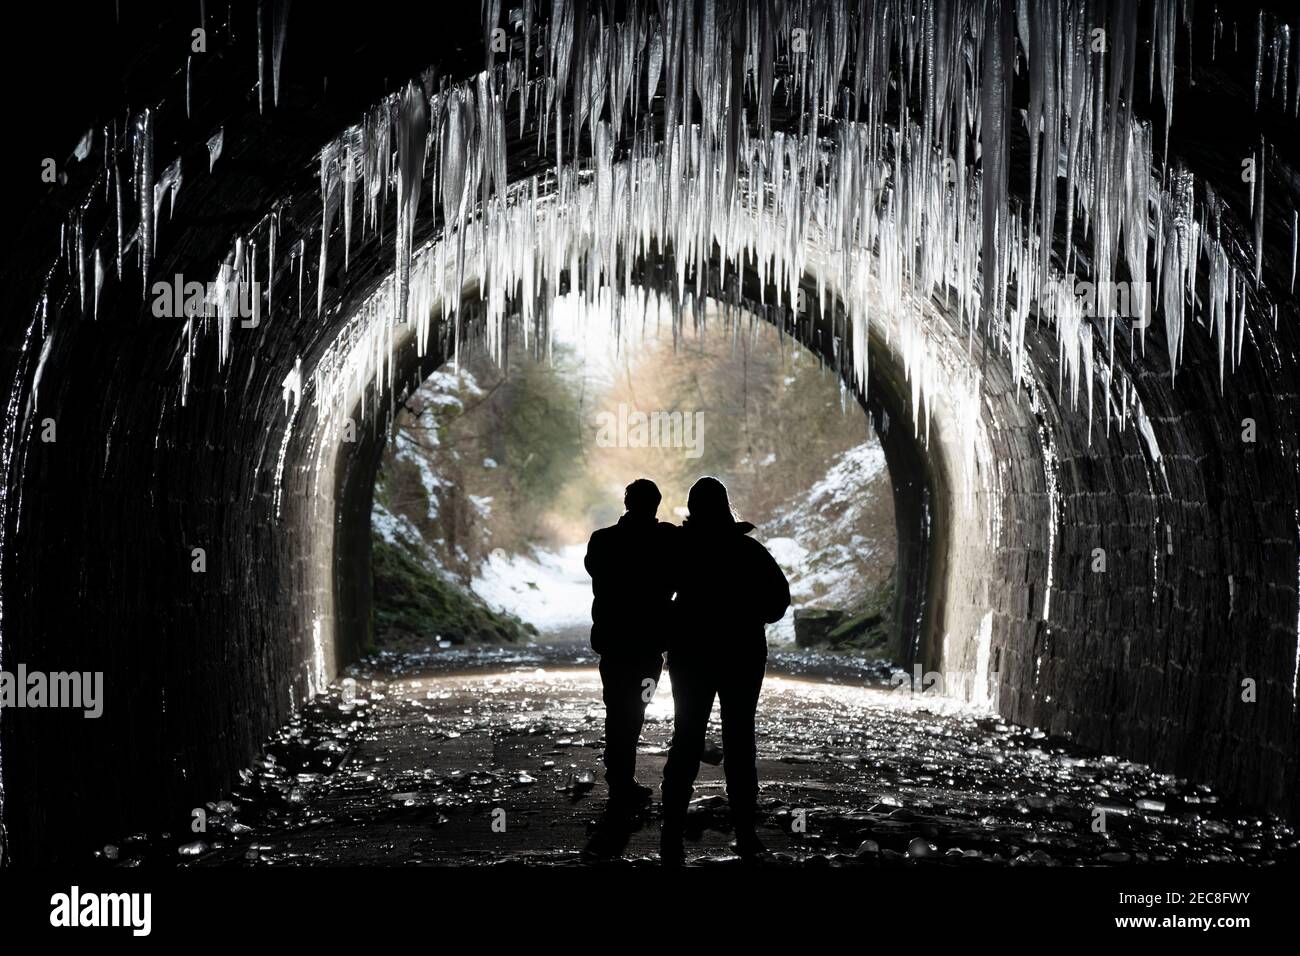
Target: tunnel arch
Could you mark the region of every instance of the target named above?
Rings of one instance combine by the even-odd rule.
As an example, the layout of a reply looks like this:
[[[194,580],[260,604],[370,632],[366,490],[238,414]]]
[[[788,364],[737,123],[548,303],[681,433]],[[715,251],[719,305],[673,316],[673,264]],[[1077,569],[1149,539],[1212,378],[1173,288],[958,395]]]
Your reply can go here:
[[[836,369],[870,417],[884,446],[893,484],[899,537],[900,587],[895,610],[896,660],[946,674],[946,680],[974,702],[996,706],[1002,692],[993,646],[993,615],[998,617],[999,638],[1011,643],[1019,619],[1048,601],[1052,585],[1050,573],[1043,584],[1025,580],[1032,553],[1045,566],[1055,533],[1044,448],[1038,436],[1043,420],[1026,409],[1021,391],[1004,373],[986,393],[991,409],[995,395],[999,411],[989,413],[1009,435],[1001,454],[1023,467],[1011,477],[1017,485],[1002,506],[1013,512],[1004,519],[1018,525],[1019,554],[1001,555],[994,540],[993,487],[973,473],[953,478],[964,470],[960,442],[951,437],[956,416],[947,410],[940,392],[940,411],[917,425],[907,368],[888,343],[887,330],[872,330],[873,360],[865,388],[855,385],[839,345],[845,337],[843,311],[833,303],[808,321],[799,321],[788,307],[766,305],[754,273],[746,273],[743,287],[709,289],[706,296],[732,303],[775,324]],[[355,598],[342,597],[369,576],[369,496],[385,436],[380,428],[368,428],[365,441],[338,459],[339,480],[348,509],[337,535],[353,549],[337,561],[340,608]],[[409,328],[390,379],[396,386],[379,390],[373,405],[390,408],[437,368],[441,354],[421,357]],[[639,279],[661,289],[672,286],[673,262],[664,258],[639,262]],[[363,642],[368,616],[359,607],[339,636],[341,646],[355,648]],[[988,439],[976,469],[996,469],[998,459]],[[806,274],[800,286],[812,302],[819,291],[816,278]],[[959,342],[945,343],[954,358],[963,355]],[[993,599],[988,596],[998,589],[1012,593]],[[973,426],[988,430],[982,419]]]
[[[942,598],[929,587],[932,556],[945,537],[933,531],[927,513],[934,498],[937,467],[910,428],[910,402],[904,371],[881,341],[867,390],[854,389],[854,396],[880,439],[889,471],[894,504],[899,586],[895,601],[891,655],[909,665],[923,653],[930,653],[930,641],[922,639]],[[335,537],[338,646],[352,651],[368,643],[369,595],[358,590],[357,582],[369,580],[371,495],[388,428],[386,419],[383,426],[367,427],[354,447],[339,446],[333,469],[337,474],[339,521]],[[748,290],[707,289],[701,300],[720,301],[742,314],[770,322],[843,376],[835,349],[829,314],[819,316],[811,323],[798,322],[789,308],[761,304],[752,280]],[[392,387],[380,389],[372,403],[381,408],[397,406],[442,364],[441,353],[421,355],[411,339],[398,347]],[[636,288],[663,291],[671,285],[672,263],[669,259],[641,259],[636,270]],[[803,287],[810,296],[816,290],[813,278],[805,277]],[[362,414],[359,403],[352,408],[354,417]],[[903,423],[891,429],[889,422]]]
[[[281,488],[275,464],[282,446],[289,461],[306,460],[315,428],[306,422],[286,438],[283,383],[300,358],[309,370],[353,307],[387,275],[393,259],[392,228],[356,246],[347,272],[331,257],[325,268],[330,305],[323,320],[307,300],[303,320],[265,329],[255,350],[235,348],[224,367],[208,347],[195,352],[186,402],[176,395],[177,336],[139,320],[137,288],[108,289],[95,324],[78,323],[76,293],[67,277],[51,296],[5,295],[28,320],[11,336],[6,371],[13,365],[5,440],[4,660],[56,662],[59,655],[103,669],[122,710],[94,727],[62,723],[73,764],[99,774],[97,784],[37,753],[52,731],[26,715],[6,715],[4,745],[5,815],[17,854],[32,859],[84,836],[63,822],[79,800],[98,799],[105,810],[104,828],[124,832],[230,780],[257,744],[332,668],[319,663],[314,635],[319,608],[336,605],[320,627],[355,628],[366,595],[339,591],[340,559],[284,546],[286,541],[325,539],[318,522],[329,521],[341,555],[354,553],[356,536],[292,473]],[[1175,389],[1163,330],[1148,329],[1146,353],[1136,360],[1117,350],[1115,379],[1089,381],[1131,426],[1107,435],[1062,399],[1060,343],[1047,331],[1027,335],[1023,377],[994,341],[977,409],[989,452],[974,463],[987,494],[976,526],[995,523],[1011,546],[988,552],[949,537],[928,567],[946,585],[918,658],[939,667],[973,670],[983,645],[999,712],[1226,787],[1232,794],[1295,814],[1295,700],[1297,351],[1293,300],[1282,299],[1277,329],[1254,323],[1230,389],[1218,391],[1216,345],[1202,329],[1190,328]],[[251,155],[180,192],[177,219],[213,207],[245,210],[254,219],[278,202],[284,236],[310,237],[319,217],[318,149],[356,116],[340,106],[274,135],[286,178],[246,180]],[[229,252],[231,228],[224,224],[159,246],[156,273],[211,271]],[[960,460],[953,435],[970,422],[938,416],[929,458],[952,469],[935,484],[951,490]],[[195,541],[234,541],[226,556],[209,554],[219,585],[196,587],[187,560]],[[332,474],[334,504],[356,502],[357,458]],[[142,751],[124,768],[106,766],[102,751],[137,734]],[[53,448],[34,444],[32,425],[48,413],[58,421],[60,439]],[[1242,678],[1259,680],[1260,706],[1242,708],[1235,693]],[[934,523],[952,528],[956,504],[937,494]],[[1253,418],[1267,439],[1243,448],[1238,423]],[[275,266],[275,287],[289,291],[296,280],[292,258]],[[240,104],[242,128],[266,136],[254,105]],[[1105,578],[1086,569],[1099,544],[1111,563]],[[876,392],[908,395],[906,370]],[[107,622],[141,636],[138,643],[112,641]],[[1269,207],[1269,233],[1284,236],[1283,211]],[[350,656],[353,639],[343,634],[334,646],[335,663]],[[1266,260],[1281,275],[1286,255],[1270,246]],[[432,220],[417,224],[417,242],[434,234]],[[878,369],[891,354],[889,345],[871,351]],[[527,165],[511,154],[512,179]],[[234,135],[229,160],[242,158]]]

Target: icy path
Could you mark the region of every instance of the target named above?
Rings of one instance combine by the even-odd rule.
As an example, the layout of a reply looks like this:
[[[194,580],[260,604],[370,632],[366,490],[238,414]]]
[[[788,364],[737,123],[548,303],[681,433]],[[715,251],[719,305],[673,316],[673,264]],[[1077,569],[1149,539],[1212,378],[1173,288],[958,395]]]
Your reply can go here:
[[[208,836],[178,852],[178,841],[127,841],[119,858],[245,866],[374,863],[575,863],[605,805],[600,769],[602,711],[597,673],[569,647],[471,649],[374,662],[321,698],[278,735],[229,801],[209,804]],[[1224,805],[1206,788],[1188,786],[1111,757],[1100,757],[962,709],[865,683],[860,675],[845,683],[768,676],[760,714],[761,833],[778,863],[839,861],[891,865],[1095,864],[1156,861],[1262,861],[1296,855],[1294,833],[1280,824]],[[726,860],[728,836],[721,767],[703,766],[687,851],[696,862]],[[641,781],[658,783],[671,727],[671,695],[666,681],[651,706],[638,763]],[[654,858],[657,838],[657,807],[632,831],[624,858]],[[1098,809],[1105,818],[1105,833],[1093,830]]]
[[[556,551],[538,549],[527,555],[519,554],[508,555],[499,549],[490,555],[471,585],[474,592],[495,610],[514,614],[536,627],[545,636],[585,636],[590,626],[591,582],[583,564],[586,544],[575,544]]]

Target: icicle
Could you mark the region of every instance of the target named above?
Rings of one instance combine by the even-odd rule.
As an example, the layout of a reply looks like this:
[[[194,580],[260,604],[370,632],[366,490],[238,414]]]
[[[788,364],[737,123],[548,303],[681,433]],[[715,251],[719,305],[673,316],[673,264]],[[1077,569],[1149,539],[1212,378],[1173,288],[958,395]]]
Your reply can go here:
[[[998,311],[1000,289],[1005,287],[1000,279],[1007,274],[1005,258],[1000,262],[987,252],[994,249],[1006,252],[1005,245],[999,242],[999,233],[1005,226],[1008,213],[1007,193],[1008,189],[1008,141],[1007,120],[1010,109],[1011,64],[1014,56],[1012,31],[1014,22],[1009,4],[1004,0],[988,0],[986,7],[986,28],[982,82],[982,115],[980,139],[983,168],[983,210],[982,304],[985,322],[989,332]]]
[[[1257,182],[1257,188],[1254,192],[1254,269],[1256,287],[1258,288],[1262,280],[1264,214],[1265,210],[1265,187],[1267,175],[1267,144],[1261,141],[1259,162],[1253,182]]]
[[[123,278],[125,247],[125,239],[124,220],[125,214],[121,172],[115,155],[113,161],[113,174],[116,238],[116,270],[119,281]]]
[[[273,12],[272,69],[273,93],[273,104],[278,108],[279,100],[282,57],[287,33],[287,23],[290,5],[290,0],[275,0]]]
[[[84,161],[89,155],[93,147],[94,137],[94,129],[92,128],[86,131],[78,142],[74,150],[73,156],[76,161]]]
[[[362,133],[361,129],[352,129],[346,134],[343,150],[342,170],[343,190],[343,215],[345,244],[344,249],[344,272],[350,267],[350,253],[354,207],[354,186],[359,164],[359,152]]]
[[[462,317],[460,303],[464,269],[465,225],[469,195],[472,187],[468,166],[468,157],[472,112],[462,100],[469,94],[454,90],[448,95],[442,129],[440,181],[442,190],[442,207],[445,234],[454,231],[457,243],[455,284],[452,297],[447,306],[447,313],[455,313],[454,346],[458,370],[459,363]]]
[[[301,356],[295,360],[294,368],[285,378],[282,387],[282,395],[286,414],[290,417],[295,417],[301,400],[302,382],[302,367]],[[293,408],[291,413],[289,408],[290,396],[293,400]]]
[[[428,115],[423,91],[411,81],[403,94],[398,119],[397,147],[398,151],[398,228],[396,240],[396,268],[398,287],[397,322],[407,322],[407,306],[409,294],[410,261],[415,219],[423,179],[426,147],[429,129]]]
[[[301,320],[302,315],[303,293],[303,288],[306,250],[305,245],[305,239],[300,239],[297,245],[295,256],[298,268],[297,285],[297,303],[298,319]]]
[[[1256,53],[1254,83],[1254,109],[1258,113],[1263,72],[1264,38],[1265,29],[1264,24],[1264,12],[1262,9],[1257,12]]]
[[[152,202],[153,210],[153,233],[157,234],[158,217],[164,196],[168,198],[168,212],[169,218],[173,217],[176,196],[181,186],[183,177],[182,172],[181,157],[178,156],[165,170],[154,185]]]
[[[147,291],[150,265],[153,251],[153,223],[154,219],[153,196],[153,123],[152,112],[146,108],[136,118],[133,125],[134,181],[139,217],[138,231],[142,280],[142,294]]]
[[[1289,287],[1289,291],[1294,295],[1297,266],[1297,244],[1300,239],[1300,211],[1293,210],[1292,253],[1291,274]]]
[[[328,259],[328,247],[333,218],[339,203],[341,171],[338,155],[339,151],[339,144],[333,141],[322,151],[320,161],[320,175],[322,208],[320,249],[317,288],[317,316],[320,320],[324,315],[324,298]]]
[[[217,160],[221,155],[223,147],[224,135],[224,129],[221,128],[208,139],[206,144],[209,158],[209,172],[211,173]]]
[[[83,215],[79,210],[75,216],[74,229],[74,253],[76,261],[76,276],[79,308],[84,317],[87,306],[87,291],[85,275],[85,244]]]
[[[661,302],[676,334],[688,306],[735,288],[741,271],[757,276],[759,302],[775,311],[809,301],[792,323],[803,334],[825,322],[830,366],[860,389],[869,380],[869,342],[880,336],[900,353],[913,395],[915,433],[928,441],[930,419],[945,402],[959,406],[977,440],[982,365],[995,359],[1028,391],[1026,333],[1031,319],[1056,340],[1061,398],[1091,417],[1093,388],[1101,383],[1107,430],[1139,402],[1114,365],[1116,323],[1145,347],[1145,329],[1157,311],[1164,315],[1171,370],[1179,370],[1186,331],[1204,323],[1216,339],[1221,380],[1240,360],[1247,317],[1276,315],[1244,285],[1262,281],[1266,151],[1251,196],[1253,249],[1243,249],[1244,223],[1219,223],[1231,213],[1168,152],[1175,83],[1191,23],[1188,0],[1150,0],[1148,97],[1164,101],[1163,159],[1154,155],[1159,126],[1135,116],[1139,8],[1131,4],[941,0],[871,3],[627,4],[621,22],[606,23],[609,8],[554,0],[544,25],[535,23],[535,0],[522,0],[509,22],[523,30],[523,54],[466,80],[436,87],[431,74],[376,104],[320,154],[321,210],[316,305],[324,315],[331,229],[342,218],[345,270],[349,268],[355,202],[361,202],[361,236],[396,225],[394,269],[312,368],[314,400],[361,399],[368,381],[392,381],[393,351],[411,340],[424,349],[434,308],[454,324],[453,350],[459,360],[467,327],[492,353],[501,350],[506,315],[541,318],[564,282],[584,313],[610,307],[617,341],[650,299],[635,287],[634,262],[671,249],[673,270]],[[146,109],[129,128],[133,157],[126,185],[105,136],[105,197],[117,200],[117,269],[134,241],[147,276],[164,196],[173,203],[181,181],[178,163],[153,182],[153,119]],[[1260,17],[1256,23],[1255,93],[1294,109],[1290,25]],[[266,250],[267,311],[272,310],[279,212],[227,257],[229,283],[252,281]],[[275,104],[289,3],[258,0],[258,108],[263,106],[267,40]],[[533,110],[541,166],[520,182],[507,181],[505,104],[517,94],[521,133]],[[62,244],[83,305],[89,300],[83,239],[70,220]],[[413,239],[426,173],[440,230],[419,250]],[[302,315],[307,239],[295,231],[292,249]],[[468,283],[487,322],[467,324],[460,298]],[[1109,287],[1126,272],[1136,287],[1122,310]],[[1022,119],[1027,133],[1028,169],[1011,145]],[[221,154],[223,132],[207,140],[210,173]],[[1096,309],[1080,305],[1081,282],[1094,283]],[[502,4],[484,4],[484,31],[496,25]],[[738,343],[744,332],[728,309],[722,319]],[[775,97],[783,99],[782,131],[771,128]],[[1300,222],[1293,210],[1292,290]],[[1063,258],[1055,247],[1057,214],[1064,220]],[[396,216],[385,213],[390,183],[396,188]],[[1210,31],[1214,54],[1222,27],[1216,11]],[[1105,31],[1106,49],[1093,49],[1097,28]],[[1011,99],[1017,74],[1028,96]],[[950,314],[950,324],[935,320],[934,304]],[[186,349],[204,328],[187,326]],[[1158,309],[1141,289],[1152,281]]]
[[[267,267],[267,314],[273,314],[273,299],[276,257],[276,247],[278,235],[279,215],[278,209],[271,214],[268,230],[269,235],[268,242]]]
[[[264,58],[264,47],[263,34],[265,17],[263,0],[258,0],[256,11],[257,24],[256,31],[257,59],[257,87],[259,116],[264,113],[264,79],[265,75]]]
[[[92,319],[97,320],[99,303],[105,275],[103,259],[101,249],[97,246],[94,251],[94,282]]]

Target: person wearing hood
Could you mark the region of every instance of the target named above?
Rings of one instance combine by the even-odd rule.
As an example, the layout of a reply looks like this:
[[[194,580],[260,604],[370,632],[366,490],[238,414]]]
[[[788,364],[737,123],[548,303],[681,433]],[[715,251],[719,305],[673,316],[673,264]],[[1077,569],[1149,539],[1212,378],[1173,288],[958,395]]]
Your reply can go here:
[[[674,568],[673,630],[667,656],[674,701],[674,730],[664,774],[661,861],[670,865],[684,863],[683,837],[686,814],[701,759],[709,719],[716,696],[721,708],[723,763],[738,855],[750,860],[765,850],[756,833],[757,776],[755,732],[756,712],[767,659],[765,624],[780,620],[790,604],[789,582],[773,557],[759,541],[748,536],[755,526],[735,519],[725,484],[708,475],[695,482],[688,495],[688,515],[680,531]]]
[[[661,675],[670,621],[672,590],[670,566],[675,535],[681,528],[655,518],[662,497],[654,482],[641,477],[627,486],[624,497],[625,511],[616,524],[592,533],[584,562],[593,586],[591,647],[600,656],[599,669],[606,712],[604,764],[611,806],[624,807],[649,802],[652,791],[635,780],[636,751],[647,705],[652,700]]]

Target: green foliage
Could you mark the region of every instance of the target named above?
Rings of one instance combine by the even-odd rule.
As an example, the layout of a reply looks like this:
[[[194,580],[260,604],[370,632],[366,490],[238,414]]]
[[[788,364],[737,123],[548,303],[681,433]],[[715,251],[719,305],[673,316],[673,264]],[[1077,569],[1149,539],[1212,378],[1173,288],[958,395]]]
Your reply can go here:
[[[399,458],[391,446],[381,465],[380,482],[389,484],[382,505],[411,520],[437,554],[441,565],[467,581],[495,547],[512,554],[548,538],[559,512],[597,497],[586,471],[581,422],[582,388],[572,370],[573,352],[558,347],[548,360],[537,360],[514,339],[508,368],[505,372],[484,355],[471,356],[457,378],[447,374],[438,384],[415,393],[397,418],[397,428],[414,448],[414,457],[423,459],[423,468],[409,455]],[[420,476],[435,473],[442,481],[432,499]]]
[[[858,651],[871,658],[887,657],[889,652],[889,641],[893,631],[893,617],[895,601],[895,579],[892,573],[887,581],[877,590],[869,594],[863,603],[851,611],[850,615],[831,631],[827,642],[838,649]]]
[[[493,611],[474,595],[457,587],[430,570],[404,546],[391,544],[376,535],[372,541],[374,630],[376,645],[383,647],[424,647],[442,639],[456,643],[475,642],[510,643],[536,636],[536,629],[514,617]]]
[[[497,411],[501,457],[499,465],[508,467],[513,486],[511,490],[516,500],[535,509],[547,507],[555,502],[567,484],[581,473],[583,465],[579,391],[573,381],[556,370],[562,366],[561,357],[556,357],[556,369],[531,360],[515,362],[503,386],[504,396]]]

